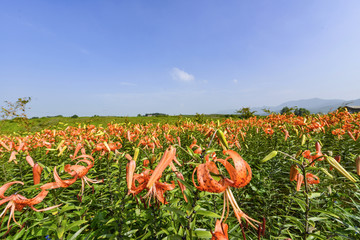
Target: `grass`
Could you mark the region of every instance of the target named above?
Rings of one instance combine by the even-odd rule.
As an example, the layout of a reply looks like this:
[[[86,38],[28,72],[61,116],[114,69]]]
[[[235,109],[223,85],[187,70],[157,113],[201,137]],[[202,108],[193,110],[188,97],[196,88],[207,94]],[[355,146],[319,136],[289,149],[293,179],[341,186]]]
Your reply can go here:
[[[25,135],[29,133],[39,132],[44,129],[63,129],[64,125],[69,126],[78,126],[79,124],[94,125],[97,127],[101,126],[105,127],[109,123],[124,123],[141,124],[154,123],[152,124],[162,123],[175,124],[175,123],[186,119],[200,123],[204,123],[207,121],[222,119],[225,119],[226,116],[222,115],[208,115],[199,114],[195,115],[189,115],[167,116],[157,116],[147,117],[143,116],[135,117],[106,116],[80,117],[72,118],[74,117],[60,117],[62,116],[51,117],[33,118],[28,120],[28,124],[25,124],[21,119],[3,120],[0,121],[0,135]]]

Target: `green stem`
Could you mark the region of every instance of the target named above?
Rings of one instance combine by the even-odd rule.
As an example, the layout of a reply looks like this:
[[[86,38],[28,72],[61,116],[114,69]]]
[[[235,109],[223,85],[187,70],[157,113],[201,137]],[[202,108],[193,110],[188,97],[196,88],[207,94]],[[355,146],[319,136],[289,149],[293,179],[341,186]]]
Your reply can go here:
[[[306,240],[309,233],[309,223],[308,221],[309,217],[310,205],[309,192],[309,188],[306,177],[306,169],[304,165],[301,166],[301,167],[303,174],[304,178],[305,190],[306,203],[305,214],[305,230],[304,234],[303,239]]]
[[[195,209],[196,203],[199,197],[198,198],[199,190],[195,190],[192,206],[192,208],[191,212],[187,218],[188,220],[188,231],[189,235],[188,235],[190,240],[194,239],[193,238],[193,232],[191,226],[192,221],[195,219],[195,215],[196,213],[194,209]]]
[[[4,164],[2,165],[4,174],[3,176],[5,180],[5,182],[7,182],[6,173],[5,169]]]

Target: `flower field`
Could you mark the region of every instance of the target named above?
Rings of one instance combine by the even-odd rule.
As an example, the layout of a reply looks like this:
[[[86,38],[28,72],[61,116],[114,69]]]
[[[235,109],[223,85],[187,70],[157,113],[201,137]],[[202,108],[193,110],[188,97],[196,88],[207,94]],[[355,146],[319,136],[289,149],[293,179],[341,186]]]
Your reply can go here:
[[[208,120],[202,123],[186,118],[171,123],[110,123],[105,127],[86,124],[49,129],[25,135],[0,135],[0,238],[7,239],[322,239],[360,239],[360,191],[359,187],[360,161],[360,114],[351,114],[345,111],[337,111],[326,115],[314,115],[303,117],[292,115],[273,115],[243,119]]]

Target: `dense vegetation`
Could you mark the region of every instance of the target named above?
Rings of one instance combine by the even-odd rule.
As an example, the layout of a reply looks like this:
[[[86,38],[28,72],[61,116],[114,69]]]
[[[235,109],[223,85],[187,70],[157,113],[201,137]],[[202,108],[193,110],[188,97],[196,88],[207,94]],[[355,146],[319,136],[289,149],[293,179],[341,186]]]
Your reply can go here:
[[[191,118],[186,116],[174,117],[169,116],[125,118],[96,117],[88,118],[68,118],[56,117],[30,120],[27,126],[21,126],[16,119],[1,122],[0,149],[0,206],[1,219],[0,236],[7,239],[198,239],[225,235],[227,225],[228,239],[242,239],[246,234],[246,239],[358,239],[360,235],[360,193],[358,179],[356,175],[356,159],[360,154],[360,114],[351,114],[339,111],[326,115],[301,116],[274,114],[264,118],[252,117],[245,119],[227,119],[216,116],[212,118],[199,114]],[[253,173],[249,184],[235,184],[236,179],[247,181],[250,172],[244,170],[239,177],[220,161],[236,164],[234,152],[224,151],[229,148],[239,154],[249,165]],[[151,189],[144,185],[164,161],[171,152],[182,166],[176,164],[176,170],[168,163],[154,185],[162,191],[154,193]],[[244,214],[240,225],[233,205],[223,214],[224,198],[227,203],[229,190]],[[129,183],[130,163],[134,160],[136,164],[133,181]],[[210,164],[218,169],[220,173],[206,173],[206,165],[210,170]],[[209,187],[206,182],[211,175],[215,182]],[[47,211],[37,212],[31,208],[44,209],[57,206]],[[41,193],[41,202],[28,201],[23,199],[38,199]],[[343,170],[331,160],[339,160]],[[24,185],[17,182],[10,186],[5,184],[20,180]],[[89,186],[80,184],[87,178]],[[224,224],[215,226],[218,219]],[[288,179],[292,171],[292,181]],[[35,180],[35,176],[40,176],[39,180]],[[183,194],[181,187],[186,187]],[[255,220],[248,220],[247,215]]]

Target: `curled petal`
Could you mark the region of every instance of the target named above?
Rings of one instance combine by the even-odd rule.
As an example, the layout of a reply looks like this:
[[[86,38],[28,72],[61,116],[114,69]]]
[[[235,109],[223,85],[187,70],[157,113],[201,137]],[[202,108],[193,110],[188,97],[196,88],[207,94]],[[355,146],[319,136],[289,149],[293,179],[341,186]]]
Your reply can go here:
[[[41,212],[50,210],[58,207],[62,205],[63,204],[58,204],[60,205],[57,205],[49,207],[42,209],[36,209],[35,207],[31,206],[30,205],[31,209],[32,209],[37,212]]]
[[[16,164],[17,164],[16,157],[16,155],[19,153],[15,151],[11,151],[13,152],[11,154],[8,162],[14,161],[15,163]]]
[[[246,186],[251,180],[252,176],[252,172],[250,167],[246,161],[242,159],[242,157],[236,152],[232,150],[228,150],[223,152],[226,154],[230,155],[225,160],[221,159],[216,160],[224,165],[230,176],[230,178],[233,182],[234,183],[229,183],[230,186],[238,188]],[[233,167],[227,160],[232,159],[234,163]]]
[[[26,157],[26,161],[28,162],[31,167],[34,167],[34,162],[31,156],[27,155]]]
[[[171,184],[165,183],[156,182],[155,184],[156,196],[157,200],[161,202],[162,204],[166,204],[168,203],[165,199],[164,195],[166,191],[169,191],[174,189],[175,187],[175,185],[173,181],[172,182]]]
[[[67,164],[64,168],[65,172],[66,172],[73,176],[78,175],[79,178],[81,178],[87,174],[89,170],[88,168],[80,165],[74,165]]]
[[[62,180],[59,176],[56,170],[56,167],[54,167],[54,178],[56,182],[59,186],[64,188],[68,187],[74,183],[77,179],[78,176],[76,174],[75,177],[72,179]]]
[[[319,184],[320,182],[320,181],[319,177],[311,173],[307,173],[306,176],[306,181],[310,184]]]
[[[35,163],[33,167],[33,177],[34,185],[35,185],[39,184],[41,179],[41,175],[43,168],[37,163]]]
[[[232,182],[227,179],[223,179],[223,178],[218,181],[215,180],[211,175],[211,173],[219,174],[219,172],[214,162],[206,162],[205,164],[201,164],[196,168],[195,169],[193,173],[193,181],[194,185],[198,190],[202,191],[206,191],[216,193],[224,192],[228,186],[228,184]],[[196,185],[194,179],[194,175],[197,170],[197,180],[199,184],[199,186]]]
[[[44,190],[48,190],[53,189],[60,188],[60,185],[59,184],[55,182],[50,182],[52,183],[47,183],[41,186],[40,189]]]
[[[8,197],[4,195],[4,194],[8,188],[14,184],[18,184],[16,183],[24,185],[24,183],[20,181],[14,181],[12,182],[7,183],[0,187],[0,198],[6,198]]]

